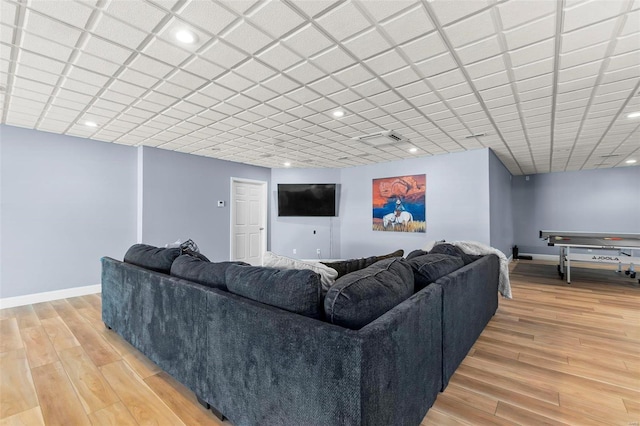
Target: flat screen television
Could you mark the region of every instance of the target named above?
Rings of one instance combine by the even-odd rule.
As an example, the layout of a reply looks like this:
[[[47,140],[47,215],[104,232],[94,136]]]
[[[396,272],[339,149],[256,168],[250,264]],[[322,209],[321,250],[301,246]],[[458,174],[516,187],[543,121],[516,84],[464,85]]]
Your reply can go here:
[[[336,184],[278,184],[278,216],[336,216]]]

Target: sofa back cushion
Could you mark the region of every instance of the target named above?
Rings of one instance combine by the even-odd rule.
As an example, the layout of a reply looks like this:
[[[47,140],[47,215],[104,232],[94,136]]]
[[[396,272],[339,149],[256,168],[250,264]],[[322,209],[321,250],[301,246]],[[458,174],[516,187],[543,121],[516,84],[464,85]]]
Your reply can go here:
[[[180,278],[195,282],[206,286],[226,290],[227,288],[225,278],[226,269],[231,265],[249,266],[249,264],[242,262],[215,262],[204,261],[191,255],[185,254],[178,257],[173,263],[170,271],[171,275]]]
[[[442,254],[459,257],[463,260],[464,265],[471,263],[483,256],[471,255],[466,253],[460,248],[452,244],[448,243],[442,243],[438,242],[428,253],[431,254]]]
[[[338,275],[337,271],[319,262],[308,262],[283,256],[267,251],[263,256],[263,266],[279,269],[311,270],[320,275],[322,286],[325,292],[334,284],[334,282]]]
[[[180,248],[161,248],[144,244],[135,244],[129,248],[124,257],[124,262],[128,263],[161,273],[169,274],[173,262],[180,254]]]
[[[337,278],[339,278],[350,273],[363,269],[381,260],[382,260],[394,257],[402,257],[404,254],[404,250],[400,249],[388,254],[379,256],[373,256],[365,258],[361,258],[330,262],[320,262],[338,272]]]
[[[322,318],[322,287],[319,274],[309,269],[279,269],[264,267],[230,265],[227,269],[225,274],[227,287],[230,292],[250,299],[259,302],[309,317],[318,319]]]
[[[352,329],[359,329],[377,318],[412,295],[414,286],[413,273],[409,264],[400,258],[390,258],[376,263],[366,268],[348,274],[338,279],[328,292],[324,301],[324,310],[326,319],[331,323]]]
[[[441,277],[450,273],[464,266],[464,262],[460,257],[444,254],[434,254],[430,253],[425,255],[413,257],[408,262],[413,270],[415,282],[415,292],[420,291],[428,285]]]

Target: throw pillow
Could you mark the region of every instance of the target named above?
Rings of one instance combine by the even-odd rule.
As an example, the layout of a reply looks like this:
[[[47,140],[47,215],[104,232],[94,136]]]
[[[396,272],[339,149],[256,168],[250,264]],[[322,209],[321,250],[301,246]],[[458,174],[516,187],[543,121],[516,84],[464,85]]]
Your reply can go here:
[[[441,277],[450,273],[464,266],[464,262],[460,257],[443,254],[435,254],[431,252],[429,254],[412,258],[408,262],[413,270],[414,274],[416,292],[421,290]]]
[[[190,255],[185,254],[178,257],[173,263],[170,271],[171,275],[180,278],[195,282],[206,286],[226,290],[227,288],[225,278],[226,270],[232,265],[249,266],[249,264],[242,262],[219,262],[213,263]]]
[[[364,269],[350,273],[338,279],[334,285],[329,289],[324,302],[324,310],[326,319],[333,324],[352,329],[359,329],[385,313],[409,297],[413,294],[414,282],[411,266],[402,258],[390,258],[378,262]]]
[[[308,269],[320,274],[323,290],[326,291],[332,286],[338,274],[336,270],[324,265],[319,262],[315,263],[307,262],[278,255],[268,251],[263,255],[263,266],[281,269],[295,269],[299,270],[304,269]]]
[[[128,263],[158,272],[169,274],[173,262],[180,254],[180,248],[159,248],[154,246],[143,244],[135,244],[129,248],[124,257],[124,262]]]
[[[469,264],[483,256],[478,256],[470,255],[466,253],[460,248],[452,244],[448,243],[438,243],[428,252],[431,254],[443,254],[460,257],[463,261],[465,265]]]
[[[394,257],[402,257],[405,251],[401,249],[388,254],[379,256],[373,256],[365,258],[351,259],[343,261],[329,262],[320,262],[325,265],[334,269],[338,272],[338,278],[339,278],[352,272],[363,269],[381,260],[382,260]]]
[[[228,289],[231,292],[255,301],[309,317],[318,319],[322,318],[322,288],[319,275],[310,269],[286,269],[282,270],[268,267],[262,267],[230,265],[227,269],[225,276]]]
[[[422,256],[428,254],[428,251],[417,249],[418,250],[414,250],[411,252],[406,256],[406,260],[409,260],[415,257]]]

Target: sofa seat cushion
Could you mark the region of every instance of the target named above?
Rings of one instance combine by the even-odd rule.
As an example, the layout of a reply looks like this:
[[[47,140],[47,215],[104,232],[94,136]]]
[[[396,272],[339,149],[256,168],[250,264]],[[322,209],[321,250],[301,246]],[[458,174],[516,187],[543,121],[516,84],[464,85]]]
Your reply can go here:
[[[263,255],[263,266],[279,269],[292,269],[301,270],[305,269],[310,270],[320,275],[322,287],[325,292],[333,285],[338,275],[337,271],[319,262],[307,262],[275,254],[268,251]]]
[[[227,288],[225,278],[226,269],[231,265],[249,266],[249,264],[242,262],[213,262],[205,261],[188,254],[183,254],[177,258],[173,263],[170,271],[171,275],[180,278],[195,282],[206,286],[226,290]]]
[[[309,269],[278,269],[267,267],[229,265],[225,275],[227,288],[230,292],[250,299],[259,302],[312,318],[320,319],[323,315],[322,308],[322,287],[319,274]]]
[[[437,243],[429,252],[429,254],[444,254],[452,256],[456,256],[462,259],[464,266],[475,261],[483,256],[471,255],[467,254],[460,248],[452,244],[448,243]]]
[[[352,259],[342,261],[328,262],[320,262],[325,265],[336,270],[338,274],[337,277],[339,278],[350,273],[363,269],[381,260],[382,260],[394,257],[402,257],[404,254],[404,250],[400,249],[385,255],[362,258]]]
[[[324,301],[325,318],[331,323],[352,329],[359,329],[377,318],[412,295],[414,286],[413,274],[410,265],[401,258],[390,258],[378,262],[366,268],[348,274],[338,279],[334,285],[329,290]]]
[[[124,262],[139,266],[154,271],[169,274],[171,269],[172,264],[176,258],[180,255],[180,248],[161,248],[145,244],[135,244],[129,248],[124,257]]]
[[[407,261],[413,270],[415,282],[415,291],[418,292],[441,277],[450,273],[464,266],[464,262],[460,257],[437,253],[435,254],[430,253],[425,255],[414,257]]]

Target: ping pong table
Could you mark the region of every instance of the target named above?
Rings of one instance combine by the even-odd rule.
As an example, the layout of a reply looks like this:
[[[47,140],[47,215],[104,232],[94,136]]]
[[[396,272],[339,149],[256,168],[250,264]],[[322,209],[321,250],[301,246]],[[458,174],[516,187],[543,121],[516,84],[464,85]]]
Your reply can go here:
[[[629,268],[624,273],[634,279],[637,275],[633,265],[640,263],[640,257],[634,257],[634,251],[640,251],[640,234],[634,233],[575,232],[559,231],[544,231],[540,230],[540,238],[545,239],[549,246],[556,246],[560,247],[558,271],[562,279],[566,275],[567,284],[571,282],[571,274],[570,269],[572,260],[603,263],[618,263],[617,272],[622,273],[622,264],[629,264]],[[617,251],[616,255],[602,255],[579,253],[571,253],[572,248],[592,250],[606,250]]]

